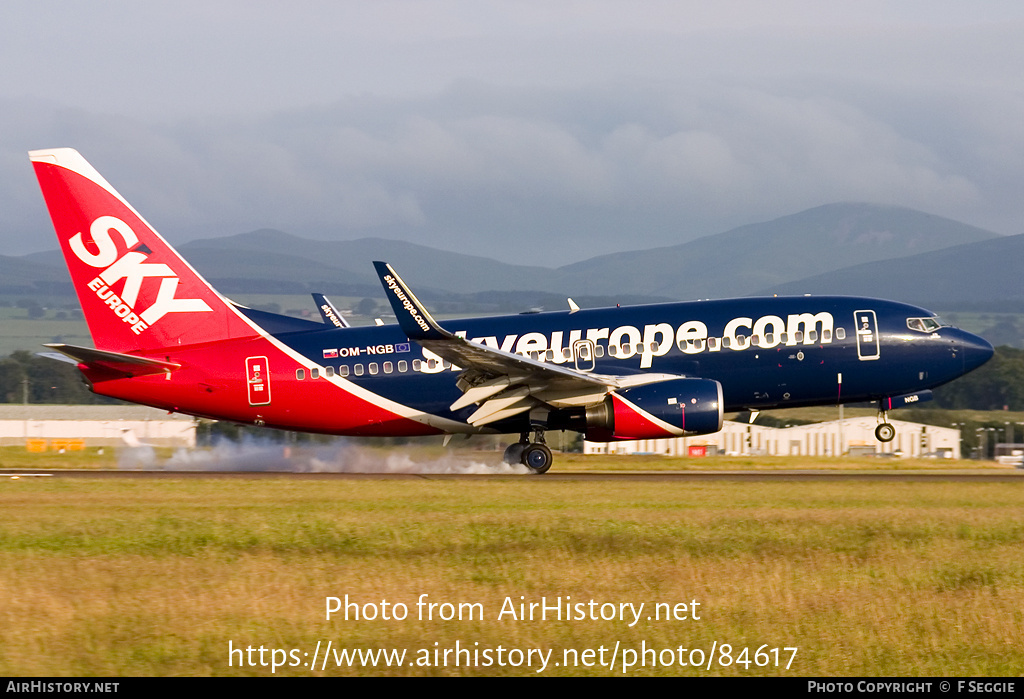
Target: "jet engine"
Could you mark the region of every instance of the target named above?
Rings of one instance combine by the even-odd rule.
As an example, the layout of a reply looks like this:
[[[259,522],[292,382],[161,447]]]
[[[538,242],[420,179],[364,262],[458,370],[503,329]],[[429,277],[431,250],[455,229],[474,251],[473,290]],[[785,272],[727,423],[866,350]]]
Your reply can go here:
[[[723,419],[722,386],[716,380],[693,378],[680,378],[624,389],[609,394],[603,402],[586,409],[586,439],[593,441],[612,441],[618,439],[651,439],[714,433],[722,429]]]

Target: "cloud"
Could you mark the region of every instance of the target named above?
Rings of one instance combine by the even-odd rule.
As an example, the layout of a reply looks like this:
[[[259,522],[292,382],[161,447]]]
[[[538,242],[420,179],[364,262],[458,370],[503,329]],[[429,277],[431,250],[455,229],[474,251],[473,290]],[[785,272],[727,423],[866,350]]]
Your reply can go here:
[[[1019,31],[1024,11],[1007,3],[965,13],[956,4],[784,3],[651,3],[643,14],[617,3],[443,2],[429,6],[397,0],[380,3],[338,3],[318,12],[303,2],[287,15],[270,4],[183,4],[174,12],[112,2],[92,14],[32,2],[21,7],[28,19],[49,8],[47,42],[31,41],[8,25],[0,30],[0,58],[26,67],[0,75],[0,196],[8,254],[53,247],[24,151],[66,144],[77,148],[172,241],[272,227],[311,237],[349,238],[377,235],[527,262],[558,264],[613,251],[669,244],[834,201],[861,200],[910,206],[1007,233],[1019,233],[1024,146]]]

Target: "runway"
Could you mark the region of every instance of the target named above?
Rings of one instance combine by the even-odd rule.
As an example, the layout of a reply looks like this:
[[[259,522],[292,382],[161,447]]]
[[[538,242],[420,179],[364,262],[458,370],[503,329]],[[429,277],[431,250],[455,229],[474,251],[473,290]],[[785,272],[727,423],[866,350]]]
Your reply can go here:
[[[43,478],[78,479],[200,479],[255,480],[278,479],[303,480],[496,480],[527,479],[532,483],[582,481],[801,481],[960,482],[991,483],[1024,483],[1024,470],[1013,469],[931,470],[850,470],[796,469],[761,471],[627,471],[550,472],[544,475],[516,474],[386,473],[254,471],[140,470],[50,470],[0,469],[0,479]]]

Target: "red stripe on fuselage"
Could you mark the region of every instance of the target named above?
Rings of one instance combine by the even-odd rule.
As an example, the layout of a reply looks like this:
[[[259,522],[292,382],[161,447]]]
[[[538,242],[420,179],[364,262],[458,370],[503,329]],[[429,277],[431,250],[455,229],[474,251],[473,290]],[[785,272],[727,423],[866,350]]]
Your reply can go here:
[[[412,436],[440,434],[441,430],[398,414],[355,395],[324,378],[311,379],[309,370],[264,337],[198,345],[185,348],[168,348],[161,352],[148,352],[145,356],[181,364],[181,368],[168,374],[133,378],[113,378],[99,371],[83,370],[97,393],[176,412],[244,423],[260,423],[270,427],[350,436]],[[273,401],[265,405],[250,405],[246,368],[246,358],[266,356]],[[296,379],[296,369],[304,370],[305,380]]]

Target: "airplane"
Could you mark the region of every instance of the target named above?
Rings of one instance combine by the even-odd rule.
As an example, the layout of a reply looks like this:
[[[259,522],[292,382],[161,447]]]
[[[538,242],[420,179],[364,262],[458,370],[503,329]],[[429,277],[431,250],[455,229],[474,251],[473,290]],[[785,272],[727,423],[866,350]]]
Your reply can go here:
[[[29,152],[95,346],[47,345],[73,359],[94,393],[194,416],[281,429],[350,436],[407,436],[493,433],[520,435],[505,451],[504,460],[544,474],[554,459],[544,440],[547,430],[573,430],[596,442],[708,434],[721,430],[725,412],[872,401],[879,407],[878,440],[885,442],[896,436],[887,411],[930,398],[930,391],[986,363],[994,351],[983,338],[950,326],[923,308],[888,300],[837,296],[755,297],[581,310],[570,298],[569,310],[437,321],[391,265],[373,262],[398,323],[350,328],[326,297],[315,295],[323,323],[248,308],[224,297],[205,281],[75,149],[63,148]]]

